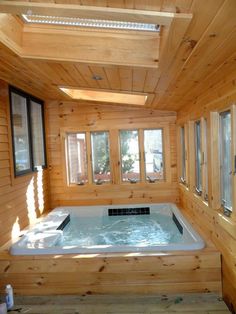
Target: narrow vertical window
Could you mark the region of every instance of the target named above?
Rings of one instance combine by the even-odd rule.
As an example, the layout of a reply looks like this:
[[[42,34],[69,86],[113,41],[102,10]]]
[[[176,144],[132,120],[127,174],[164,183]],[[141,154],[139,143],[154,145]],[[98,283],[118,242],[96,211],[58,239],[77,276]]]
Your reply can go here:
[[[195,182],[196,192],[199,194],[203,193],[202,192],[202,181],[201,162],[201,125],[200,121],[196,121],[195,124]]]
[[[44,132],[43,113],[43,103],[35,100],[30,100],[30,107],[31,121],[32,137],[33,159],[33,163],[35,168],[39,167],[40,166],[44,167],[46,165],[45,148]]]
[[[140,170],[139,149],[139,141],[138,130],[121,130],[120,133],[120,142],[121,164],[121,171],[122,181],[126,181],[135,182],[140,180]]]
[[[30,142],[30,134],[29,121],[28,110],[27,97],[16,92],[10,91],[11,107],[11,113],[12,131],[13,141],[14,159],[15,177],[32,171],[32,160]]]
[[[203,130],[204,130],[202,138],[203,140],[203,161],[202,159],[203,170],[204,186],[203,193],[203,197],[205,201],[208,201],[208,161],[207,144],[208,137],[207,126],[207,120],[205,119],[203,119]]]
[[[232,211],[232,181],[231,158],[231,115],[230,111],[220,113],[220,167],[221,199],[223,207],[227,210]]]
[[[186,156],[185,139],[185,129],[183,125],[180,129],[180,133],[181,149],[181,176],[180,178],[181,182],[186,183]]]
[[[109,143],[109,132],[105,131],[100,131],[98,132],[92,132],[91,134],[92,166],[93,180],[96,184],[100,184],[104,182],[110,182],[111,180],[110,163],[110,155],[109,150],[110,152]]]
[[[145,167],[146,179],[151,182],[153,182],[157,180],[163,180],[164,178],[163,163],[163,142],[162,129],[155,129],[153,130],[144,130],[144,137]]]
[[[88,182],[87,161],[86,142],[86,138],[85,133],[72,133],[67,135],[67,150],[68,170],[68,174],[69,184],[81,184],[81,185]]]

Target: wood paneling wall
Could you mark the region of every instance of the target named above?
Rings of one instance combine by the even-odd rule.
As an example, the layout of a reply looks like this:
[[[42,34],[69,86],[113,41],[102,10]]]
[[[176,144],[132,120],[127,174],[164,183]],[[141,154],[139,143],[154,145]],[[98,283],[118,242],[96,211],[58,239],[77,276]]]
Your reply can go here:
[[[12,237],[17,236],[19,230],[24,228],[38,216],[42,212],[48,209],[49,194],[48,183],[48,176],[47,171],[29,174],[14,179],[12,155],[11,130],[9,112],[9,100],[8,85],[4,81],[0,81],[0,246],[11,240]]]
[[[81,205],[86,204],[90,205],[120,203],[169,202],[178,202],[176,158],[176,115],[174,112],[151,110],[122,106],[96,105],[87,103],[50,101],[52,102],[47,103],[46,109],[48,124],[48,132],[47,136],[48,146],[48,155],[50,174],[51,207],[63,205]],[[100,186],[95,185],[68,187],[66,183],[65,172],[65,166],[63,148],[63,143],[61,136],[64,131],[72,128],[79,131],[87,131],[106,130],[110,131],[110,136],[113,136],[112,132],[115,132],[121,129],[133,128],[135,129],[140,128],[153,128],[164,127],[169,135],[164,140],[169,142],[169,150],[165,152],[166,158],[169,164],[166,175],[166,182],[151,183],[140,183],[132,184],[128,183],[104,185]],[[117,148],[114,148],[112,158],[120,159],[117,155]],[[117,169],[113,169],[116,174],[118,177]]]
[[[211,292],[216,292],[221,294],[221,265],[219,252],[214,248],[210,246],[198,251],[186,251],[142,253],[129,253],[80,254],[51,255],[45,256],[9,256],[9,254],[4,252],[0,253],[0,274],[1,278],[0,289],[0,293],[3,293],[4,286],[9,282],[14,288],[14,292],[19,295],[87,294],[151,294]]]
[[[235,218],[226,219],[225,217],[219,215],[220,211],[217,209],[214,201],[210,199],[212,206],[207,206],[200,197],[191,192],[181,184],[180,187],[180,202],[182,206],[190,215],[194,217],[211,239],[222,254],[223,291],[224,299],[235,314],[236,309],[236,228]],[[178,114],[177,119],[177,124],[181,124],[198,119],[203,116],[208,119],[212,118],[211,112],[221,111],[228,108],[236,102],[235,81],[232,79],[231,83],[224,85],[220,85],[217,90],[214,88],[210,88],[202,95],[197,99],[195,103],[184,106]],[[208,190],[211,190],[212,185],[217,183],[213,173],[207,172],[211,179],[209,181],[210,185]],[[208,153],[213,150],[212,142],[208,141]],[[208,136],[210,136],[209,123],[207,123],[208,127]],[[217,157],[213,154],[212,158],[216,161]],[[215,200],[218,195],[213,195]]]

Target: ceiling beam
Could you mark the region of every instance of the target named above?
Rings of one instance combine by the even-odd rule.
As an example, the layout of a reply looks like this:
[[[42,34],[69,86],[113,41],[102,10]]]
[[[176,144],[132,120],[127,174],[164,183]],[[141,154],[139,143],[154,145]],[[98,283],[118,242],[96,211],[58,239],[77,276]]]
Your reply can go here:
[[[104,7],[88,6],[65,4],[46,3],[15,1],[0,1],[0,13],[7,13],[16,15],[25,14],[52,16],[71,17],[94,19],[98,19],[133,22],[146,23],[162,25],[166,26],[170,25],[174,18],[188,19],[192,18],[191,14],[173,13],[141,10]]]

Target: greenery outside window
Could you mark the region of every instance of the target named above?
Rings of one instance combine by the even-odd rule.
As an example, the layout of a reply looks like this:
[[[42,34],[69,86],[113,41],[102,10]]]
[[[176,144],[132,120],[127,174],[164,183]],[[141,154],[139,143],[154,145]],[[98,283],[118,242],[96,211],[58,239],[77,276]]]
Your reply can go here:
[[[104,182],[109,182],[111,181],[110,160],[110,151],[109,136],[109,132],[107,131],[100,131],[98,132],[91,132],[91,148],[92,168],[93,182],[97,184],[100,184]]]
[[[121,169],[122,181],[129,181],[132,183],[139,181],[140,181],[140,162],[139,155],[140,157],[139,150],[140,152],[139,145],[139,137],[138,130],[121,130],[120,133],[120,140],[121,162]]]

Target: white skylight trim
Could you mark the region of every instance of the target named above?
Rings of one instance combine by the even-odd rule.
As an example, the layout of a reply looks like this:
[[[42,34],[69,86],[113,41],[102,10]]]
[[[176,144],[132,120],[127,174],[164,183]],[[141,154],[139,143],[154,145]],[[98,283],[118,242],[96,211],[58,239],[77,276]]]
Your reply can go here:
[[[28,23],[41,24],[57,25],[68,26],[77,26],[82,27],[101,28],[112,29],[131,30],[142,31],[159,32],[159,25],[154,24],[138,23],[134,22],[116,21],[102,20],[90,19],[86,19],[67,17],[46,16],[40,15],[28,15],[22,14],[23,20]]]

